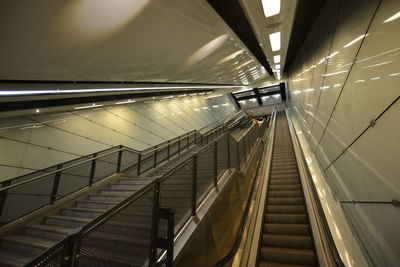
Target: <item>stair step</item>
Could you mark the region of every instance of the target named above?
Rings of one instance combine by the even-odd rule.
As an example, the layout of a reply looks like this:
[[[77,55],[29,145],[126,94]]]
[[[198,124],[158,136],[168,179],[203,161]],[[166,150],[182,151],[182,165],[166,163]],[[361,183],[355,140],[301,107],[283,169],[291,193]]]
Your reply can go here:
[[[26,235],[40,238],[53,240],[57,241],[62,239],[68,236],[72,229],[70,228],[63,227],[59,226],[42,224],[35,224],[31,225],[26,226]]]
[[[286,197],[287,198],[269,198],[267,199],[267,203],[270,205],[304,205],[304,199],[301,197],[294,197],[290,198]]]
[[[284,174],[278,174],[274,173],[273,175],[271,172],[270,178],[273,179],[299,179],[300,177],[298,173]]]
[[[298,174],[298,170],[296,169],[287,169],[277,170],[271,169],[271,173],[272,175],[274,174],[281,175],[294,174]]]
[[[121,196],[125,196],[126,197],[131,195],[138,191],[136,190],[119,189],[103,188],[99,190],[100,194],[103,195]]]
[[[89,218],[75,217],[59,215],[49,215],[45,217],[44,222],[46,224],[51,225],[55,225],[59,226],[72,228],[81,227],[85,225],[91,221],[91,219]]]
[[[124,184],[141,185],[145,185],[149,183],[155,179],[149,178],[122,178],[118,180],[118,184]]]
[[[268,197],[299,197],[303,196],[303,192],[300,190],[282,190],[278,191],[269,191],[268,193]]]
[[[15,236],[8,236],[1,239],[1,247],[4,248],[34,255],[37,255],[41,253],[52,246],[57,242],[46,239],[43,239],[35,237],[28,236],[22,235],[17,235]]]
[[[32,258],[36,255],[33,255],[21,252],[8,249],[1,249],[0,252],[0,266],[11,267],[19,267],[23,266],[32,260]]]
[[[301,188],[300,184],[294,185],[269,185],[269,190],[272,191],[289,191],[293,190],[297,191],[302,189]]]
[[[264,226],[264,233],[276,234],[291,235],[308,235],[310,234],[309,225],[307,224],[290,224],[270,223],[265,223]]]
[[[89,218],[95,218],[99,216],[105,212],[107,210],[102,209],[98,209],[80,208],[71,207],[67,208],[63,208],[61,211],[61,215],[70,216],[75,216]]]
[[[306,210],[304,205],[267,205],[267,213],[290,214],[305,214]]]
[[[267,246],[279,247],[286,248],[290,248],[311,249],[312,247],[311,238],[310,236],[288,235],[265,234],[264,234],[263,233],[262,241],[262,245]]]
[[[274,214],[270,213],[272,214],[266,214],[265,217],[265,221],[269,223],[284,223],[288,224],[292,223],[297,224],[303,224],[307,223],[307,215],[305,214]]]
[[[313,251],[308,249],[302,249],[280,248],[264,246],[261,249],[261,259],[263,260],[282,263],[294,264],[298,264],[311,266],[315,266],[315,260]]]
[[[270,182],[271,185],[281,185],[296,184],[300,184],[300,180],[295,178],[285,179],[273,177],[271,177]]]
[[[93,195],[88,195],[88,200],[91,201],[95,201],[104,202],[102,201],[111,202],[119,202],[123,201],[126,197],[127,196],[120,196],[104,195],[97,194]]]
[[[97,201],[91,201],[85,200],[75,201],[75,206],[78,208],[83,208],[98,209],[102,209],[107,210],[118,204],[120,202],[103,201],[105,202]]]
[[[112,183],[108,185],[109,189],[114,189],[135,190],[139,190],[148,184],[149,183],[143,184],[132,184],[116,183]]]
[[[305,267],[305,265],[288,264],[272,262],[270,261],[260,261],[258,266],[261,267]]]

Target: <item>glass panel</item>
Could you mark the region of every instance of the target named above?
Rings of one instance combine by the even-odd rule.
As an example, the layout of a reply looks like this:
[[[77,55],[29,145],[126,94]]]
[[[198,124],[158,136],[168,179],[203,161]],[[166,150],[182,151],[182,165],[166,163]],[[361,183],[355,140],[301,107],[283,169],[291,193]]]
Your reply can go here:
[[[229,136],[229,142],[230,150],[229,148],[230,156],[230,167],[233,168],[239,168],[238,163],[239,155],[238,144],[230,134]]]
[[[94,176],[94,181],[97,181],[107,177],[115,173],[116,173],[117,167],[118,158],[118,154],[117,152],[110,155],[105,156],[96,160],[96,166]]]
[[[50,198],[52,190],[55,174],[52,174],[31,182],[9,189],[7,193],[7,197],[5,202],[3,211],[0,218],[0,224],[4,224],[14,220],[20,217],[37,209],[42,207],[50,202]]]
[[[222,174],[224,170],[228,169],[228,135],[226,135],[220,139],[217,143],[217,156],[218,160],[217,162],[218,172],[218,176],[216,177],[220,177]]]
[[[73,167],[62,172],[60,176],[59,185],[57,195],[57,199],[67,195],[86,186],[88,186],[90,177],[92,163],[91,161],[86,163]]]
[[[161,163],[167,160],[168,158],[168,147],[163,147],[165,148],[161,148],[157,153],[157,164]]]
[[[213,185],[215,174],[215,147],[216,146],[212,145],[201,153],[197,158],[197,183],[196,187],[197,191],[196,193],[197,199],[197,207],[205,197],[208,192],[208,188]]]
[[[127,173],[130,174],[137,174],[137,168],[138,158],[138,154],[134,152],[126,150],[124,150],[122,154],[121,165],[121,172]]]
[[[192,191],[192,171],[193,161],[191,160],[186,164],[170,176],[161,182],[160,197],[160,206],[163,208],[173,208],[175,211],[175,230],[179,229],[184,223],[191,215]]]
[[[140,174],[141,174],[153,168],[154,166],[154,162],[155,156],[154,158],[155,153],[154,151],[142,156],[141,163],[140,171],[141,170]]]
[[[177,154],[178,152],[179,145],[178,142],[174,141],[172,143],[171,141],[170,148],[170,157],[171,157]]]

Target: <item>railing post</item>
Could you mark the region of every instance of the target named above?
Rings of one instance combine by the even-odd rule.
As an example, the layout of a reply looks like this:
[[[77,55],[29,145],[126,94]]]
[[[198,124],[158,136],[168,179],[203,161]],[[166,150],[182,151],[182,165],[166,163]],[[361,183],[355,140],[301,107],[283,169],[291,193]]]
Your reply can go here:
[[[159,224],[160,200],[160,181],[157,179],[154,184],[155,185],[154,189],[153,202],[152,219],[151,228],[150,247],[149,256],[149,261],[150,265],[156,263],[157,257],[157,243],[159,228],[158,230]]]
[[[0,194],[0,217],[1,215],[7,198],[8,190],[4,190],[6,191],[1,191]],[[11,181],[9,180],[2,182],[2,188],[9,186],[11,183]]]
[[[197,131],[194,136],[195,138],[194,143],[196,146],[197,142]]]
[[[197,189],[197,156],[195,156],[193,157],[192,174],[192,206],[191,208],[192,212],[192,216],[195,216],[196,214],[196,201],[197,195],[196,197]]]
[[[119,173],[120,173],[122,160],[122,156],[123,150],[122,151],[123,146],[121,145],[120,144],[119,149],[120,149],[118,153],[118,157],[117,168],[116,172]]]
[[[61,176],[61,172],[59,170],[55,175],[53,184],[52,191],[50,198],[50,204],[53,204],[55,202],[58,189],[60,177]],[[60,165],[57,165],[57,170],[63,169],[62,168],[62,164],[58,164]]]
[[[246,144],[246,136],[247,135],[243,136],[242,141],[243,139],[243,147],[244,155],[245,161],[247,157]]]
[[[190,133],[188,133],[187,136],[187,144],[186,148],[188,151],[189,147],[189,141]]]
[[[180,155],[181,145],[181,136],[179,136],[178,139],[178,155]]]
[[[142,154],[139,154],[138,157],[138,162],[137,171],[137,175],[140,176],[141,172],[141,162]]]
[[[167,158],[169,161],[170,157],[170,140],[168,140],[167,153]]]
[[[157,164],[157,145],[155,146],[154,155],[154,162],[153,167],[156,168]]]
[[[173,267],[174,247],[174,230],[175,222],[174,213],[170,211],[168,213],[167,241],[168,245],[167,252],[167,267]]]
[[[94,178],[96,165],[96,159],[93,159],[91,164],[91,168],[89,180],[89,186],[92,186]],[[97,157],[97,153],[94,153],[93,156],[93,158],[96,158]]]
[[[217,187],[218,183],[218,144],[216,140],[214,143],[214,186]]]
[[[231,168],[231,162],[230,147],[230,138],[229,134],[225,135],[227,136],[227,151],[228,155],[227,153],[228,159],[228,169]]]
[[[71,234],[68,238],[64,247],[62,258],[61,266],[59,267],[72,267],[80,265],[78,264],[80,253],[80,247],[82,236],[82,230],[81,228],[77,228],[76,232]]]
[[[237,163],[239,171],[241,167],[240,164],[240,157],[239,153],[240,151],[239,147],[240,145],[240,141],[238,142],[235,141],[235,142],[237,145]]]

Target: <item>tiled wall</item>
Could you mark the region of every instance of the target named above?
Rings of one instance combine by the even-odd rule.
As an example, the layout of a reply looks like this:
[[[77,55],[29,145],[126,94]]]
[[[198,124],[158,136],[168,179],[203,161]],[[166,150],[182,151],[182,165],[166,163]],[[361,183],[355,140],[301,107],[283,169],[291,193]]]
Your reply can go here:
[[[376,266],[400,266],[400,255],[398,251],[400,244],[400,209],[389,203],[394,199],[400,200],[400,100],[400,1],[390,0],[338,1],[328,0],[300,51],[290,71],[289,82],[289,101],[291,112],[299,123],[324,172],[328,183],[345,211],[364,247],[368,256]]]
[[[236,111],[235,106],[228,95],[210,98],[206,96],[189,96],[180,98],[166,99],[159,101],[150,101],[119,105],[114,104],[92,109],[72,110],[53,113],[41,113],[0,119],[0,181],[37,170],[88,154],[119,145],[124,145],[138,150],[142,150],[193,130],[202,128]]]

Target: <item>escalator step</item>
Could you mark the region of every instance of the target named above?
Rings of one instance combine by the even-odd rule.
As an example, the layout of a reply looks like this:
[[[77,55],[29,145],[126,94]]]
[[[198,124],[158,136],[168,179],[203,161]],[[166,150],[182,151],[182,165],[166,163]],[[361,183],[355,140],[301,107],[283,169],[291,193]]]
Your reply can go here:
[[[305,267],[305,265],[286,264],[273,262],[269,261],[260,261],[258,266],[261,267]]]
[[[269,223],[284,223],[288,224],[292,223],[297,224],[303,224],[307,223],[307,219],[306,214],[274,214],[270,213],[272,214],[266,214],[265,217],[265,221]]]
[[[306,210],[304,205],[267,205],[267,213],[287,214],[305,214]]]
[[[298,179],[293,178],[291,179],[272,178],[270,180],[270,184],[272,185],[276,185],[293,184],[300,184],[300,180]]]
[[[264,246],[261,249],[261,259],[274,262],[278,262],[292,264],[299,264],[304,265],[315,266],[314,255],[313,251],[310,249],[302,249],[280,248]]]
[[[302,191],[298,190],[283,190],[279,191],[269,191],[268,193],[268,197],[301,197],[303,196]]]
[[[310,233],[308,224],[289,224],[269,223],[265,223],[263,229],[264,229],[264,233],[276,234],[289,235],[309,235]]]
[[[287,198],[287,197],[285,198],[268,198],[267,203],[267,204],[272,205],[304,205],[304,199],[301,197]]]
[[[267,246],[279,247],[288,248],[311,249],[312,247],[311,238],[310,236],[288,235],[265,234],[264,235],[263,233],[262,241],[262,245]]]

